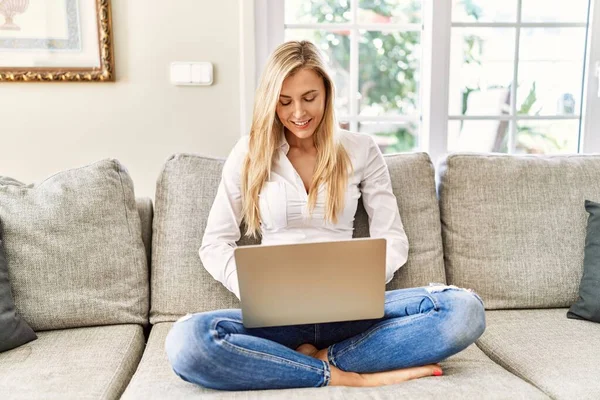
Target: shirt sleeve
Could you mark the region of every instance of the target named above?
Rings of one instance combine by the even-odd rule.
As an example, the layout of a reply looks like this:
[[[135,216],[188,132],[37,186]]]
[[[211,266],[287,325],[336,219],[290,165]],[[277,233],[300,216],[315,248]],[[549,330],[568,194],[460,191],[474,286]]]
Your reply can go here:
[[[396,271],[407,262],[409,245],[400,216],[396,198],[393,193],[389,171],[387,165],[379,148],[371,136],[370,136],[361,188],[363,204],[368,215],[370,234],[371,238],[386,238],[386,284],[391,281]]]
[[[224,164],[221,178],[213,204],[210,210],[199,253],[200,258],[204,267],[212,276],[240,299],[237,271],[233,251],[237,247],[236,242],[240,239],[241,233],[239,228],[242,218],[241,175],[241,166],[245,156],[248,137],[242,137],[230,153]]]

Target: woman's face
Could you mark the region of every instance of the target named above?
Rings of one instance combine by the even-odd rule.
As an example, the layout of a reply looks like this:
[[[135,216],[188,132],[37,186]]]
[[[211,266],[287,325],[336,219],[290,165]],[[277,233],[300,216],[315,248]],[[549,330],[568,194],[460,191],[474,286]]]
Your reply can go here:
[[[310,138],[321,121],[323,117],[326,101],[326,93],[323,78],[311,69],[302,69],[291,76],[288,76],[283,82],[279,99],[276,110],[278,116],[285,128],[300,139]]]

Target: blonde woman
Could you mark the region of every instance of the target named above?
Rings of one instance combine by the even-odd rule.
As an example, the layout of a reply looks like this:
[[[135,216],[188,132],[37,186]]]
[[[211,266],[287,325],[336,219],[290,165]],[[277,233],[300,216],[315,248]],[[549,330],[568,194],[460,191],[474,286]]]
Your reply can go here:
[[[262,244],[271,244],[350,239],[358,200],[361,196],[369,218],[371,236],[387,238],[386,284],[407,260],[408,243],[392,188],[388,169],[380,151],[371,137],[338,129],[334,114],[334,86],[319,51],[312,43],[292,41],[280,45],[270,57],[257,90],[250,135],[238,141],[224,164],[222,179],[209,215],[199,254],[207,272],[240,298],[233,250],[241,235],[239,227],[243,218],[247,227],[246,235],[262,234]],[[375,386],[393,384],[416,378],[442,375],[440,361],[464,349],[475,341],[485,330],[484,308],[480,297],[468,290],[445,286],[388,290],[385,295],[385,316],[380,319],[245,329],[240,308],[191,314],[177,320],[166,338],[166,351],[174,372],[184,380],[209,388],[225,390],[248,390],[332,386]]]

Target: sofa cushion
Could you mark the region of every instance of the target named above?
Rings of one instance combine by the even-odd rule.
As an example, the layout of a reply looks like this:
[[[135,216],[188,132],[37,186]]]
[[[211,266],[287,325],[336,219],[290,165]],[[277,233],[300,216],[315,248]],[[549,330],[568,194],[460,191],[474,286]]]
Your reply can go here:
[[[128,324],[108,326],[79,328],[38,332],[38,339],[15,349],[0,354],[0,393],[3,400],[18,399],[118,399],[125,389],[141,358],[144,347],[143,329],[140,325]]]
[[[189,154],[177,154],[168,159],[157,182],[153,228],[150,323],[173,321],[185,313],[240,307],[237,298],[211,276],[203,267],[198,253],[207,219],[220,181],[224,160]],[[439,213],[435,190],[434,170],[427,153],[391,155],[385,157],[391,175],[393,190],[397,197],[401,216],[409,242],[409,255],[407,264],[400,268],[393,279],[387,286],[388,290],[426,285],[430,282],[445,282]],[[363,206],[359,203],[356,216],[354,237],[368,236],[368,218]],[[257,244],[243,236],[238,245]]]
[[[205,398],[224,399],[238,398],[251,399],[357,399],[371,398],[395,400],[400,398],[405,399],[453,399],[480,398],[483,392],[486,399],[549,399],[543,393],[528,383],[516,377],[493,362],[474,345],[442,362],[444,377],[427,377],[398,384],[371,388],[361,388],[336,386],[274,390],[233,392],[212,390],[184,381],[173,372],[164,349],[165,338],[173,323],[155,324],[150,333],[146,350],[135,374],[121,399]]]
[[[0,352],[15,348],[37,338],[36,334],[23,318],[19,314],[16,310],[8,278],[8,266],[6,260],[2,237],[0,231]]]
[[[600,340],[600,325],[584,320],[575,320],[566,318],[567,308],[559,309],[529,310],[498,310],[486,312],[487,329],[476,344],[493,360],[511,372],[539,388],[554,399],[600,399],[600,382],[597,378],[600,374],[600,348],[597,344]]]
[[[440,203],[447,277],[448,283],[476,290],[484,300],[487,309],[520,308],[568,307],[576,301],[582,271],[587,215],[584,208],[584,199],[600,199],[600,155],[556,155],[452,154],[440,164]]]
[[[26,185],[9,178],[0,177],[0,211],[11,285],[17,309],[34,330],[43,330],[96,325],[127,323],[147,324],[147,314],[149,306],[147,261],[141,235],[141,222],[136,206],[133,184],[126,170],[118,161],[107,159],[86,166],[57,173],[38,183]]]
[[[567,318],[580,319],[585,319],[597,322],[600,322],[600,204],[592,201],[585,200],[585,208],[589,215],[587,225],[585,244],[583,275],[579,287],[579,297],[576,303],[571,306],[567,314]]]

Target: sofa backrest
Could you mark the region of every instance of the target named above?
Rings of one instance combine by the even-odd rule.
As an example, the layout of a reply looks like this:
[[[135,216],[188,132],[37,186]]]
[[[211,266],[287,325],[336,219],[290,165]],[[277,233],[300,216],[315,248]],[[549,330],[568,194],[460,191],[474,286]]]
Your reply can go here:
[[[207,219],[220,181],[224,160],[190,154],[176,154],[167,160],[157,182],[153,228],[151,280],[151,299],[150,322],[155,323],[174,320],[185,313],[240,307],[237,298],[212,277],[203,267],[198,253]],[[445,282],[439,213],[435,189],[435,176],[433,166],[426,152],[386,156],[401,216],[409,241],[409,256],[407,264],[399,270],[386,289],[424,285],[430,282]],[[368,219],[363,206],[359,204],[355,218],[355,228],[354,237],[368,237]],[[259,244],[242,236],[237,245]]]
[[[600,201],[600,155],[522,155],[457,153],[448,156],[439,165],[440,203],[447,283],[474,289],[483,298],[487,309],[518,308],[567,307],[576,301],[582,272],[587,216],[584,206],[585,199]]]

